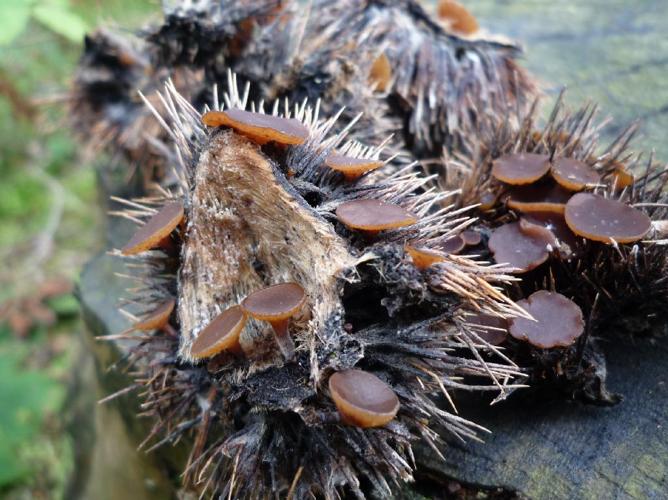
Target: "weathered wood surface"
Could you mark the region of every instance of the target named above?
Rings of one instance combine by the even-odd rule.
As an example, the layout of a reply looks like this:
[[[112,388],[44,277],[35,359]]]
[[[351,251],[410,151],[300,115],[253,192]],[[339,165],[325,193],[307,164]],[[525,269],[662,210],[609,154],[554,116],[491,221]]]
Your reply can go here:
[[[601,105],[602,116],[611,116],[615,122],[605,129],[606,135],[613,135],[634,120],[641,119],[641,136],[637,144],[639,150],[656,150],[659,160],[668,161],[668,144],[665,140],[665,134],[668,129],[668,86],[665,79],[668,74],[668,38],[665,25],[668,15],[668,1],[662,0],[461,0],[480,20],[482,27],[493,33],[500,33],[519,41],[525,49],[525,64],[540,80],[547,95],[555,95],[564,85],[568,87],[568,103],[579,104],[591,99]]]
[[[632,341],[615,337],[606,347],[609,371],[609,389],[622,395],[622,402],[612,407],[585,406],[579,403],[563,401],[539,401],[527,395],[518,394],[509,401],[492,408],[482,401],[460,404],[461,413],[494,431],[482,444],[453,445],[448,451],[446,463],[422,454],[423,461],[430,462],[430,468],[464,482],[486,487],[501,487],[534,498],[566,499],[573,498],[668,498],[668,347],[668,342]]]

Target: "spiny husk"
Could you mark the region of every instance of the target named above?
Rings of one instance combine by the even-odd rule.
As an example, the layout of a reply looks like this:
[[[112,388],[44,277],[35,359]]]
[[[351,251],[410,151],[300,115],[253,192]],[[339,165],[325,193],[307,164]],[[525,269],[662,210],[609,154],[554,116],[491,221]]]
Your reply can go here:
[[[438,406],[438,394],[449,399],[453,389],[496,391],[504,398],[518,385],[512,381],[522,374],[500,351],[454,323],[453,316],[460,307],[478,308],[498,315],[524,314],[496,288],[511,281],[504,268],[454,256],[425,273],[416,270],[402,248],[408,239],[436,245],[473,221],[443,202],[454,195],[427,187],[434,179],[416,173],[414,167],[380,169],[350,184],[324,166],[324,157],[344,143],[349,126],[336,126],[337,116],[323,121],[308,105],[273,107],[273,113],[296,117],[311,130],[306,143],[279,151],[269,146],[259,147],[230,130],[207,131],[201,124],[201,116],[170,83],[158,98],[166,114],[153,110],[176,147],[174,171],[179,186],[162,192],[165,201],[178,196],[185,201],[187,224],[179,235],[181,252],[170,260],[157,251],[130,258],[130,272],[141,284],[132,291],[145,295],[132,299],[146,310],[169,295],[177,297],[176,336],[158,333],[141,336],[129,355],[136,368],[136,384],[144,388],[142,409],[156,421],[148,440],[153,447],[185,438],[194,439],[185,479],[201,491],[250,498],[292,494],[299,498],[311,495],[335,498],[347,491],[361,497],[367,494],[389,495],[400,482],[410,480],[415,466],[410,443],[421,438],[438,450],[442,443],[439,428],[460,439],[478,439],[480,427]],[[301,283],[309,298],[308,314],[292,322],[291,331],[297,345],[296,362],[286,363],[277,355],[268,325],[254,322],[244,334],[245,358],[221,357],[205,365],[193,363],[188,353],[193,339],[215,314],[236,303],[247,293],[267,284],[293,280]],[[325,386],[330,373],[355,366],[371,371],[390,384],[402,401],[398,418],[384,428],[364,430],[340,424]],[[421,218],[414,226],[382,233],[371,243],[334,222],[333,210],[344,201],[371,197],[399,204]],[[215,108],[246,108],[248,92],[240,93],[235,76],[231,74],[223,104],[213,91]],[[140,220],[151,214],[153,199],[126,202],[125,216]],[[382,147],[347,146],[365,155],[383,156]],[[469,375],[488,382],[470,385]]]
[[[364,111],[367,120],[359,132],[362,140],[392,131],[400,134],[405,147],[419,156],[432,155],[444,146],[456,151],[463,147],[462,139],[471,129],[481,110],[497,111],[508,101],[522,109],[537,91],[533,79],[514,61],[521,50],[514,44],[496,37],[482,38],[462,38],[446,31],[414,0],[369,2],[358,0],[335,1],[320,0],[313,3],[299,50],[294,60],[275,81],[268,95],[272,97],[287,95],[296,100],[317,95],[333,106],[345,106],[352,115]],[[393,73],[386,89],[379,93],[369,78],[373,64],[382,53],[387,57]]]
[[[377,2],[320,0],[303,9],[297,1],[207,1],[165,4],[165,21],[159,26],[145,29],[135,40],[104,31],[90,37],[76,76],[72,99],[72,114],[75,127],[86,144],[104,149],[134,165],[141,165],[147,184],[165,177],[168,152],[160,151],[158,144],[165,140],[157,124],[138,103],[133,90],[138,89],[150,96],[169,76],[183,95],[198,107],[212,103],[211,89],[216,83],[223,88],[228,68],[253,83],[251,101],[288,98],[293,102],[323,97],[329,117],[345,107],[344,116],[349,121],[363,112],[362,120],[351,131],[351,137],[369,143],[393,133],[397,134],[396,151],[409,150],[417,157],[432,156],[444,145],[456,152],[465,145],[463,140],[481,109],[499,110],[503,99],[522,107],[536,90],[531,78],[515,62],[519,49],[511,43],[490,38],[469,39],[446,33],[415,1]],[[368,78],[374,60],[385,52],[393,68],[391,84],[381,93]],[[484,109],[471,105],[474,100],[483,100]]]
[[[571,298],[583,309],[588,324],[585,333],[573,348],[553,353],[540,353],[515,342],[518,352],[508,354],[523,366],[533,366],[537,381],[549,379],[588,399],[597,402],[616,402],[604,389],[605,362],[594,339],[608,336],[612,332],[659,332],[656,327],[666,322],[664,312],[668,310],[668,246],[658,230],[644,240],[633,244],[604,244],[580,238],[576,252],[567,261],[558,257],[558,252],[545,264],[524,276],[504,291],[516,301],[542,289],[554,290]],[[471,139],[471,154],[445,154],[440,170],[440,182],[445,190],[458,185],[461,189],[457,203],[463,206],[479,203],[487,193],[499,193],[503,186],[491,176],[493,160],[505,154],[527,152],[547,154],[552,158],[566,157],[579,159],[601,175],[601,184],[594,191],[608,198],[616,199],[642,210],[654,221],[653,225],[660,228],[668,213],[668,169],[655,161],[652,155],[646,158],[628,151],[637,128],[635,124],[625,129],[607,145],[601,146],[598,135],[606,121],[597,120],[597,106],[588,104],[572,112],[565,107],[562,92],[545,124],[539,125],[539,107],[537,101],[527,114],[510,105],[502,115],[486,114]],[[518,215],[498,200],[491,209],[478,212],[483,230],[488,233],[500,225],[516,219]],[[616,185],[615,171],[621,167],[635,175],[635,183],[622,189]],[[562,376],[555,376],[556,366],[570,380],[565,384]]]

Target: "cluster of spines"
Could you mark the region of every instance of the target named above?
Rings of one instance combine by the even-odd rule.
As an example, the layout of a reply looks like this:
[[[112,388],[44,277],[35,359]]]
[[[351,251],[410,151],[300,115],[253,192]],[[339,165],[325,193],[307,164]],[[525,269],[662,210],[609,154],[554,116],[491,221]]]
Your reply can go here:
[[[480,428],[458,416],[440,409],[427,394],[441,392],[449,398],[448,389],[468,388],[468,384],[454,380],[457,373],[490,377],[495,384],[476,386],[471,389],[501,390],[504,396],[513,389],[512,379],[520,375],[516,367],[505,358],[498,364],[482,358],[477,349],[498,351],[483,340],[454,329],[447,315],[423,321],[404,330],[400,327],[391,341],[396,356],[417,357],[416,365],[387,366],[409,379],[417,376],[418,384],[394,385],[406,407],[400,415],[400,422],[390,424],[390,435],[381,429],[371,431],[365,438],[375,441],[366,451],[355,444],[361,431],[343,426],[336,426],[338,437],[329,443],[331,454],[345,443],[351,460],[348,471],[333,472],[329,480],[319,484],[312,476],[313,470],[296,469],[303,480],[292,485],[302,492],[319,492],[328,496],[344,484],[361,494],[359,482],[354,476],[361,474],[387,493],[392,489],[383,477],[408,479],[412,468],[400,455],[410,452],[410,442],[416,436],[424,439],[436,449],[441,437],[417,416],[427,415],[460,438],[473,438]],[[146,365],[136,383],[147,386],[145,408],[157,418],[151,436],[167,433],[157,444],[174,442],[193,428],[198,428],[190,459],[188,477],[198,476],[215,491],[231,493],[235,483],[262,489],[263,479],[243,474],[238,469],[240,461],[246,470],[251,462],[259,459],[260,445],[245,461],[240,458],[251,452],[241,446],[235,453],[229,450],[235,440],[228,435],[212,441],[203,434],[215,436],[214,411],[221,411],[224,397],[213,389],[205,403],[197,394],[214,381],[205,368],[180,361],[177,356],[179,339],[169,335],[143,336],[132,356]],[[425,178],[411,171],[415,165],[382,176],[382,169],[353,182],[323,172],[320,165],[345,138],[345,132],[326,140],[327,131],[333,127],[333,120],[319,121],[316,113],[305,105],[295,107],[295,115],[312,131],[306,145],[293,147],[286,158],[296,158],[299,153],[310,159],[294,172],[293,183],[313,181],[327,188],[327,201],[316,207],[316,211],[330,218],[342,204],[361,199],[375,199],[397,204],[421,219],[414,227],[385,232],[368,250],[372,252],[379,246],[415,239],[426,245],[436,246],[449,236],[466,227],[471,221],[443,203],[454,193],[440,193],[426,187]],[[465,257],[445,256],[442,271],[435,266],[431,288],[462,297],[472,307],[481,307],[501,315],[522,313],[488,282],[512,280],[500,266],[485,266]],[[171,126],[154,110],[176,146],[177,176],[183,183],[175,188],[187,199],[192,174],[208,133],[201,125],[202,116],[168,83],[166,93],[158,98],[168,113]],[[388,344],[375,325],[356,333],[364,344],[372,364],[375,351],[380,366]],[[161,257],[158,251],[134,259],[145,266],[142,281],[148,289],[152,278],[160,275]],[[248,104],[239,93],[234,76],[230,75],[229,92],[225,97],[226,109],[238,109]],[[125,216],[136,221],[154,213],[141,202],[129,201]],[[367,149],[352,143],[342,151],[362,153],[359,158],[377,158],[382,148]],[[367,466],[353,457],[357,453],[367,455],[372,448],[381,454]],[[261,419],[247,430],[246,439],[265,439],[253,433],[269,425]],[[473,359],[449,353],[450,348],[472,350],[475,354]],[[181,400],[168,387],[191,384]],[[243,381],[245,369],[233,367],[228,376]],[[153,338],[163,345],[158,355],[146,348]],[[318,439],[325,439],[315,425],[310,431]],[[367,243],[362,242],[359,255],[362,262]],[[214,466],[216,461],[227,464],[220,469]],[[174,198],[170,191],[163,190],[163,195]],[[310,171],[308,181],[299,177]],[[226,375],[216,383],[229,380]],[[272,425],[282,425],[271,419]]]

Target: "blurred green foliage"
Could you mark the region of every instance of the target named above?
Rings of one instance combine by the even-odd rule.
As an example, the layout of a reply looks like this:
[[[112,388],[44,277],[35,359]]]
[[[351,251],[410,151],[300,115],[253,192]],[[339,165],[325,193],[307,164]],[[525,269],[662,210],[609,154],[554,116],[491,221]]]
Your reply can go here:
[[[87,31],[87,26],[84,20],[77,14],[71,10],[68,0],[5,0],[0,6],[0,19],[3,19],[3,29],[0,33],[0,45],[6,45],[14,41],[27,27],[30,19],[32,18],[62,36],[75,43],[79,42]]]
[[[159,12],[158,0],[0,0],[0,191],[0,311],[20,308],[24,298],[33,298],[43,284],[58,278],[75,281],[82,265],[98,246],[97,239],[100,229],[94,171],[91,165],[83,164],[76,142],[68,128],[66,110],[68,86],[81,52],[84,33],[101,24],[122,26],[126,29],[136,28]],[[42,300],[56,322],[32,321],[27,336],[20,336],[0,319],[0,498],[61,498],[72,463],[72,445],[63,430],[67,388],[76,363],[78,344],[76,332],[80,327],[77,302],[70,292]]]

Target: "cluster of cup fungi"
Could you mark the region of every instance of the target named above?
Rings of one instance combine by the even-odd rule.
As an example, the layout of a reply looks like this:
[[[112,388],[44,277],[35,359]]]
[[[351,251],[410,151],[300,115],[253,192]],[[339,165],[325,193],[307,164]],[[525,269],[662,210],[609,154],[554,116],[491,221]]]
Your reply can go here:
[[[497,262],[507,263],[522,280],[508,288],[505,292],[534,318],[530,323],[519,317],[505,322],[483,318],[495,325],[498,344],[507,346],[512,358],[536,371],[531,383],[539,388],[545,381],[587,401],[604,404],[619,401],[605,389],[605,361],[596,345],[596,339],[625,330],[646,334],[661,324],[660,313],[665,303],[666,186],[668,171],[651,156],[646,159],[627,150],[636,129],[636,124],[625,130],[602,151],[598,143],[595,107],[588,105],[575,112],[566,112],[560,99],[543,128],[536,127],[535,108],[514,118],[521,125],[514,130],[498,122],[480,123],[477,153],[461,161],[451,156],[445,160],[444,186],[455,182],[462,186],[461,203],[476,204],[480,222],[479,228],[485,235],[482,253]],[[508,346],[508,337],[520,342]],[[527,358],[527,343],[531,348]]]
[[[447,438],[476,439],[485,430],[457,415],[452,392],[497,391],[500,401],[528,382],[547,391],[556,386],[592,402],[613,402],[604,385],[604,362],[595,341],[622,310],[656,317],[668,298],[666,171],[650,157],[640,173],[640,159],[627,151],[633,130],[626,131],[601,154],[592,107],[568,114],[560,100],[543,129],[538,127],[533,82],[513,60],[514,45],[482,35],[476,19],[457,2],[443,0],[435,20],[415,2],[320,1],[312,2],[310,17],[302,20],[292,2],[203,2],[178,9],[145,40],[159,48],[152,72],[129,71],[118,54],[93,42],[82,66],[108,63],[146,93],[167,73],[172,79],[140,108],[124,91],[91,98],[98,85],[80,75],[76,95],[97,118],[122,104],[129,119],[102,127],[113,152],[142,159],[123,138],[151,119],[161,130],[147,129],[139,148],[150,147],[160,163],[162,175],[148,174],[150,191],[132,199],[116,199],[125,209],[114,213],[141,225],[129,242],[115,253],[126,258],[136,284],[123,309],[135,322],[128,331],[104,339],[129,341],[127,360],[136,367],[136,387],[144,387],[142,411],[155,422],[142,448],[188,440],[191,444],[183,484],[204,494],[256,498],[278,495],[296,498],[389,495],[410,479],[419,461],[411,446],[420,439],[441,456]],[[236,75],[223,70],[222,60],[254,84],[239,92]],[[296,58],[288,34],[296,36],[302,52]],[[442,162],[428,158],[441,147],[446,152]],[[323,96],[312,109],[304,99]],[[76,116],[80,130],[91,116]],[[218,101],[218,86],[225,88],[224,103]]]

